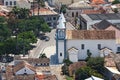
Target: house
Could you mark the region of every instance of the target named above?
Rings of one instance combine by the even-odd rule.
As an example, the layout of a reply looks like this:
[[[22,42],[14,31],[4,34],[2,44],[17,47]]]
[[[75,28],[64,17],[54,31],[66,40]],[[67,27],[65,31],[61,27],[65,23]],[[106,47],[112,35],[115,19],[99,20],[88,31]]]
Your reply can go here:
[[[80,1],[73,3],[67,7],[66,14],[68,16],[72,18],[73,16],[73,18],[77,17],[81,14],[83,14],[81,13],[85,11],[83,10],[93,10],[94,9],[91,5],[84,1]]]
[[[35,74],[36,72],[35,67],[31,65],[25,61],[22,61],[20,62],[13,67],[14,74],[16,75],[29,74]]]
[[[32,0],[4,0],[4,6],[12,7],[16,6],[20,8],[32,9],[31,8],[32,4],[30,4],[34,1]]]
[[[49,63],[49,59],[48,58],[44,59],[46,58],[41,59],[27,58],[28,59],[24,58],[17,57],[17,59],[16,59],[12,62],[7,65],[6,65],[5,69],[6,73],[3,73],[2,77],[8,80],[57,80],[56,76],[51,74]],[[39,75],[44,76],[43,79],[35,79],[37,78],[36,75],[39,76]]]
[[[105,56],[105,60],[104,58],[105,64],[104,65],[106,69],[105,72],[106,76],[108,76],[109,80],[119,80],[120,78],[120,73],[119,66],[120,68],[119,64],[120,60],[120,55],[119,54],[115,54],[111,53],[109,55]]]
[[[17,7],[22,8],[31,9],[32,4],[30,3],[32,3],[31,0],[17,0],[16,5]]]
[[[16,6],[16,4],[17,0],[4,0],[4,6],[12,6],[10,7]]]
[[[81,14],[79,18],[80,24],[80,29],[85,30],[87,30],[92,29],[91,25],[93,25],[93,24],[101,22],[102,20],[106,20],[113,24],[118,23],[120,23],[120,14],[118,13],[107,13],[105,14]]]
[[[46,66],[46,67],[50,65],[50,59],[48,58],[22,58],[18,57],[16,58],[15,59],[15,64],[20,62],[21,61],[26,61],[33,66],[37,66],[39,67],[42,66],[40,67]]]
[[[78,61],[80,62],[76,62],[74,63],[69,65],[68,70],[70,76],[73,76],[75,73],[77,69],[78,71],[78,69],[83,67],[86,66],[86,62],[84,61]]]
[[[42,16],[47,23],[50,27],[51,28],[56,28],[57,22],[59,15],[58,13],[53,10],[51,10],[47,8],[40,8],[39,12],[39,16]],[[33,9],[32,11],[31,9],[32,15],[37,16],[38,14],[38,9],[36,7],[33,12]]]
[[[60,4],[65,5],[69,5],[75,2],[81,1],[79,0],[52,0],[52,4],[54,5],[58,4],[56,5],[62,5]]]
[[[116,47],[115,35],[115,31],[103,30],[66,30],[66,27],[64,23],[65,22],[59,21],[59,23],[57,27],[56,34],[56,54],[58,57],[57,56],[58,62],[58,63],[62,63],[64,59],[69,57],[72,62],[77,62],[79,60],[85,60],[87,57],[87,53],[88,49],[92,54],[92,57],[96,57],[100,56],[100,50],[105,47],[110,49],[115,53],[117,52]]]

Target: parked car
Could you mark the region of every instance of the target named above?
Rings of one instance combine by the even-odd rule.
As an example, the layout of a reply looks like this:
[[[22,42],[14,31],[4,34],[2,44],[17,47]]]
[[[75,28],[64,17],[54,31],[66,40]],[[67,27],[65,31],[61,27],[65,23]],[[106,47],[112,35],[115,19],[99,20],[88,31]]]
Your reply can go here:
[[[47,36],[46,35],[45,41],[49,41],[51,39]]]
[[[40,38],[41,40],[45,40],[46,38],[46,36],[41,36]]]

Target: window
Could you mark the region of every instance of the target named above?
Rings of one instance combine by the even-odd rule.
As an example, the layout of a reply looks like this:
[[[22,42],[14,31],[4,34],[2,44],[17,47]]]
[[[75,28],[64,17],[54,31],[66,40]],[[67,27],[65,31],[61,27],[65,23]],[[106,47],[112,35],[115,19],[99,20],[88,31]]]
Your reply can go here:
[[[12,1],[10,1],[10,5],[12,5]]]
[[[72,17],[74,17],[74,12],[72,12]]]
[[[78,17],[78,12],[76,12],[76,17]]]
[[[117,52],[120,52],[120,47],[117,47]]]
[[[62,56],[62,53],[60,53],[60,56]]]
[[[14,1],[14,5],[16,5],[16,1]]]
[[[53,17],[53,20],[56,20],[56,17]]]
[[[98,44],[98,49],[101,49],[101,44]]]
[[[84,49],[85,45],[84,47],[84,44],[81,44],[81,49]]]
[[[8,5],[8,2],[6,0],[6,5]]]

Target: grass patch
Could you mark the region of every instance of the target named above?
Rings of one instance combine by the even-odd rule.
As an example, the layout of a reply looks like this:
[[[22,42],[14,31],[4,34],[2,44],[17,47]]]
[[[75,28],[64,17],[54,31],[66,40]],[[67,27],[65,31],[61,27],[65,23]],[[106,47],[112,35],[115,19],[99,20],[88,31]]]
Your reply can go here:
[[[66,80],[74,80],[72,77],[66,76]]]

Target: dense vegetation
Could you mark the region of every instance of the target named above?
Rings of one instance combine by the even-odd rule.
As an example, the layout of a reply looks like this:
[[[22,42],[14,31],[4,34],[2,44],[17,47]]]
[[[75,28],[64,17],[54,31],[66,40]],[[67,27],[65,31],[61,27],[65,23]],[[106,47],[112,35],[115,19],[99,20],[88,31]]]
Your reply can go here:
[[[45,21],[41,17],[37,16],[36,17],[28,15],[30,14],[30,11],[27,9],[14,7],[12,11],[9,14],[7,18],[3,17],[0,17],[0,55],[17,54],[27,54],[29,50],[30,50],[34,47],[30,44],[32,43],[36,43],[37,41],[37,37],[39,37],[39,33],[42,31],[43,32],[50,32],[51,30]]]

